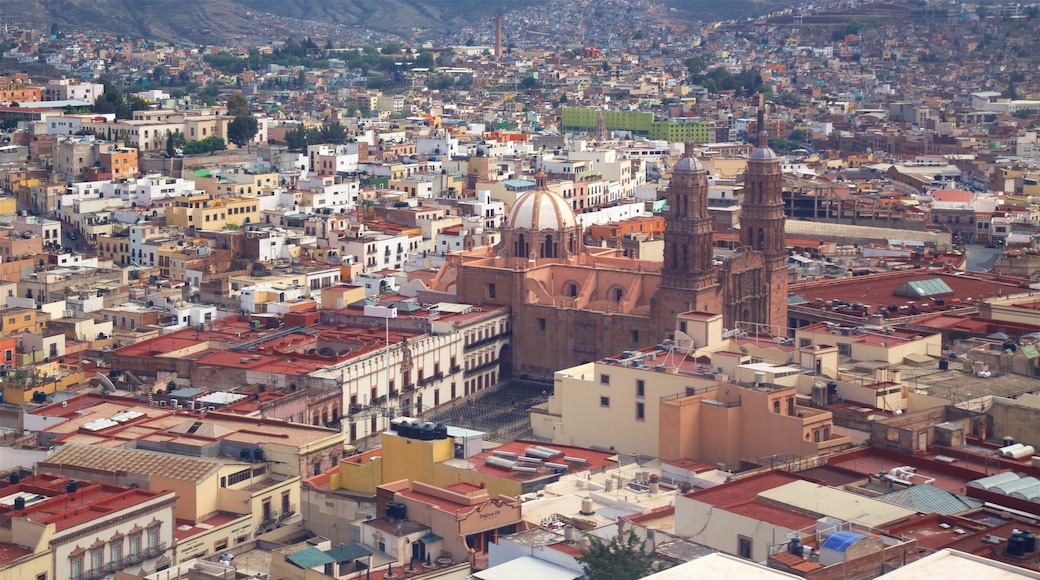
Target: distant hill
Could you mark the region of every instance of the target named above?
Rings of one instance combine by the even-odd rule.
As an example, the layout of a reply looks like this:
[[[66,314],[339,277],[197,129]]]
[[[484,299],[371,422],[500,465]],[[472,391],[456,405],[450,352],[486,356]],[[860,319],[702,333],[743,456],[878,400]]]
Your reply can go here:
[[[79,29],[95,30],[134,37],[174,41],[214,42],[218,38],[232,38],[239,35],[255,36],[259,29],[269,29],[272,34],[289,34],[294,28],[288,24],[272,27],[265,15],[258,15],[229,0],[1,0],[0,7],[4,20],[10,22],[29,22],[45,28],[54,23]]]
[[[346,25],[356,25],[409,38],[432,38],[463,26],[486,21],[495,15],[550,1],[546,0],[142,0],[0,0],[0,18],[8,22],[27,22],[45,28],[53,24],[153,39],[212,43],[241,38],[282,38],[299,33],[299,24],[286,19],[307,20]],[[676,20],[696,20],[709,21],[757,15],[783,5],[779,0],[732,0],[728,2],[713,0],[665,0]]]

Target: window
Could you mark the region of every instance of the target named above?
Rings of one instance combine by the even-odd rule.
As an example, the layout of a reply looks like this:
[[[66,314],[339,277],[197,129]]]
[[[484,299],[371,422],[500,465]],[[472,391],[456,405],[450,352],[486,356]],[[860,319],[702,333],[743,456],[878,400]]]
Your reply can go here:
[[[241,482],[245,481],[249,479],[251,475],[251,469],[247,469],[239,471],[228,476],[228,485],[234,485]]]
[[[610,376],[606,374],[601,374],[600,377],[600,384],[603,385],[609,385],[610,383]]]
[[[635,417],[637,421],[645,421],[645,404],[642,402],[637,402],[636,405],[636,417]]]
[[[780,412],[780,400],[776,398],[773,402],[773,413],[775,414],[779,414]]]
[[[495,298],[496,296],[496,286],[494,283],[491,283],[487,284],[487,296],[490,298]]]
[[[608,397],[600,397],[600,406],[603,407],[609,408],[610,406],[610,398]]]
[[[141,546],[141,538],[140,534],[137,534],[130,537],[130,558],[136,558],[140,554]]]
[[[738,556],[745,559],[752,559],[752,548],[753,544],[751,539],[743,536],[738,536]]]
[[[111,548],[111,558],[112,562],[118,565],[122,562],[122,541],[121,539],[116,543],[112,543]]]
[[[846,356],[851,356],[851,345],[847,344],[837,344],[839,355]]]
[[[630,330],[630,332],[631,342],[634,344],[638,344],[639,340],[639,334],[638,330]]]
[[[157,548],[159,545],[159,531],[157,528],[153,528],[148,531],[148,547],[151,549]]]
[[[225,538],[214,543],[214,552],[220,552],[226,550],[228,547],[228,542],[227,538]]]
[[[537,320],[538,328],[539,331],[544,332],[546,329],[546,319],[542,318],[538,318]],[[13,323],[13,319],[10,321]]]
[[[636,379],[636,396],[641,398],[645,396],[645,381],[641,379]]]
[[[83,561],[82,556],[72,558],[71,563],[71,572],[70,576],[71,580],[80,580],[83,575]]]
[[[96,573],[102,569],[104,560],[103,556],[103,552],[101,549],[92,551],[91,556],[91,572]]]

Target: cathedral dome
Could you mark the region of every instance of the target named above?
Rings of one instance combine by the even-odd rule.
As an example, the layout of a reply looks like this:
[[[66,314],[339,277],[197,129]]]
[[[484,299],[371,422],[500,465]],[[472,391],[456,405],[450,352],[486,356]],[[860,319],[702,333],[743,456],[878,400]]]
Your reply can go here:
[[[673,171],[676,172],[699,172],[704,170],[703,165],[695,158],[694,146],[693,142],[686,142],[685,147],[684,155],[676,165]]]
[[[769,147],[758,147],[751,153],[750,160],[755,161],[770,161],[780,159],[775,152]]]
[[[559,231],[576,226],[575,214],[566,200],[552,191],[548,190],[546,185],[547,179],[544,173],[540,173],[536,177],[536,188],[521,195],[514,203],[507,217],[505,227],[512,229],[524,229],[533,231],[550,230]]]

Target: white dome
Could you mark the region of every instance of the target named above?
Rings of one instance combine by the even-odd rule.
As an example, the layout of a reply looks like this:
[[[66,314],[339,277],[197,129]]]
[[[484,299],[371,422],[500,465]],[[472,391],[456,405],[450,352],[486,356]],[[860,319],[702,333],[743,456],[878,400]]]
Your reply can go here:
[[[513,229],[523,229],[535,231],[546,230],[558,231],[576,226],[576,218],[569,204],[560,196],[548,190],[536,189],[525,193],[518,198],[512,207],[506,221],[506,227]]]

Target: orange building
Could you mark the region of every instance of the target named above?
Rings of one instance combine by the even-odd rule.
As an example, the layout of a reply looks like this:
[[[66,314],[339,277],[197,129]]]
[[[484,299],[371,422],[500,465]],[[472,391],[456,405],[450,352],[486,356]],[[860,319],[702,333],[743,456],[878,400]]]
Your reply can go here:
[[[613,240],[622,237],[627,234],[644,233],[652,237],[657,237],[663,235],[665,227],[665,217],[651,216],[634,218],[620,222],[592,225],[588,226],[588,233],[594,241]]]
[[[0,101],[5,102],[15,102],[19,103],[26,102],[41,102],[41,93],[39,87],[34,87],[18,85],[8,85],[0,90]]]
[[[17,342],[15,338],[5,337],[0,338],[0,364],[9,365],[15,365],[15,357],[17,350]]]
[[[100,163],[105,173],[110,173],[113,179],[127,178],[136,176],[138,172],[138,154],[137,149],[129,148],[118,148],[100,154]]]

